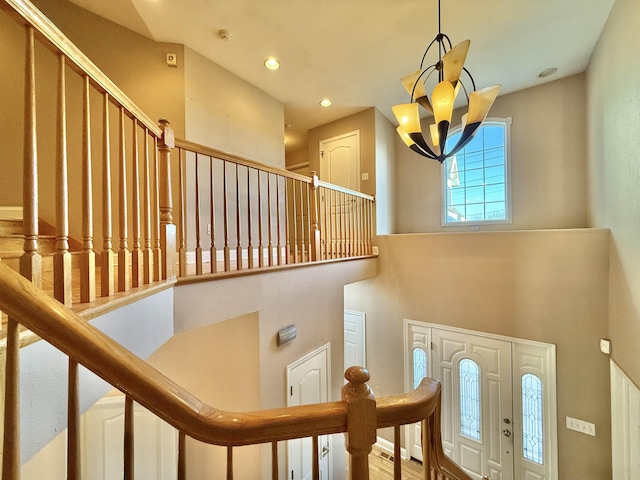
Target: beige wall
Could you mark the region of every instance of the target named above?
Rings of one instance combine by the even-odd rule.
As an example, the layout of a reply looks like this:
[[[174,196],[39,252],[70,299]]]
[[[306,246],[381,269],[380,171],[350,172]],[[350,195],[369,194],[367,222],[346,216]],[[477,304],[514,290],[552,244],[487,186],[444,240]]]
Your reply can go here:
[[[303,148],[286,154],[286,168],[288,169],[292,166],[309,163],[309,154],[307,148]]]
[[[255,411],[260,408],[259,318],[257,312],[175,335],[148,359],[149,363],[204,402],[218,409],[233,412]],[[186,445],[189,464],[189,478],[226,479],[226,448],[208,445],[189,438]],[[234,474],[239,478],[260,478],[260,448],[255,446],[241,448],[235,451]]]
[[[395,205],[396,193],[395,189],[396,185],[395,171],[396,167],[395,139],[397,135],[393,126],[380,111],[375,109],[375,175],[376,217],[376,230],[378,234],[387,234],[396,233],[395,226],[396,209]]]
[[[182,45],[158,42],[149,39],[63,0],[37,0],[33,2],[86,55],[128,96],[154,121],[164,117],[171,121],[177,137],[184,138],[185,132],[185,115],[184,98],[185,82],[184,49]],[[169,67],[166,63],[166,53],[176,53],[178,57],[178,67]]]
[[[185,90],[186,136],[190,140],[236,155],[284,169],[285,164],[284,143],[284,107],[282,103],[257,88],[187,47],[185,51]]]
[[[556,344],[557,348],[557,371],[559,479],[603,480],[611,477],[609,358],[598,351],[599,339],[607,336],[607,312],[609,257],[609,232],[605,230],[580,229],[539,231],[398,235],[380,237],[378,277],[345,287],[345,308],[365,312],[367,321],[367,360],[376,396],[403,392],[403,319],[410,319]],[[583,419],[596,424],[597,436],[593,437],[566,430],[565,416]]]
[[[640,385],[640,256],[638,246],[640,235],[640,203],[638,199],[640,184],[640,98],[638,87],[640,83],[640,38],[637,33],[640,22],[640,4],[635,0],[617,0],[592,57],[587,74],[588,140],[591,222],[593,226],[610,228],[612,233],[609,311],[609,334],[612,340],[612,357],[636,384]]]
[[[328,342],[331,342],[331,385],[330,400],[338,400],[343,379],[343,322],[344,284],[370,278],[376,274],[377,264],[376,259],[368,259],[313,266],[227,279],[223,281],[206,282],[180,286],[175,289],[175,323],[176,333],[198,331],[204,326],[258,312],[258,340],[257,351],[246,353],[258,355],[260,368],[259,377],[259,409],[286,407],[286,366]],[[344,437],[339,435],[335,437],[334,478],[340,478],[344,473]],[[297,338],[291,343],[281,347],[277,347],[276,336],[278,330],[291,324],[297,325]],[[270,470],[270,448],[262,450],[262,466],[263,478],[268,478]],[[227,337],[218,336],[207,343],[211,349],[226,348]],[[280,445],[280,478],[285,478],[285,444]],[[174,351],[173,358],[176,370],[182,369],[182,355]],[[206,381],[215,384],[218,372],[206,375]],[[232,329],[236,320],[231,320],[229,324]]]
[[[586,132],[585,113],[585,88],[584,75],[576,75],[537,87],[499,97],[490,111],[490,117],[512,117],[511,142],[512,224],[480,226],[480,230],[511,230],[553,228],[579,228],[587,225],[586,149],[584,140]],[[469,230],[469,226],[457,227],[441,227],[441,167],[434,160],[425,159],[407,148],[396,134],[397,170],[397,224],[399,233],[408,233]]]

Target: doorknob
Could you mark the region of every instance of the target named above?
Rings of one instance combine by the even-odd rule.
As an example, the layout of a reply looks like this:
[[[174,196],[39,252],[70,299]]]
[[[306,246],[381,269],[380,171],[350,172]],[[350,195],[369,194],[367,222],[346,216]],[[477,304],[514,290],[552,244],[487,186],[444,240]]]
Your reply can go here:
[[[327,445],[323,446],[321,454],[321,458],[323,458],[329,453],[329,449]]]
[[[506,424],[510,424],[511,422],[509,418],[504,418],[503,421]]]
[[[503,433],[505,437],[509,437],[511,436],[511,432],[507,429],[505,429],[504,428]]]

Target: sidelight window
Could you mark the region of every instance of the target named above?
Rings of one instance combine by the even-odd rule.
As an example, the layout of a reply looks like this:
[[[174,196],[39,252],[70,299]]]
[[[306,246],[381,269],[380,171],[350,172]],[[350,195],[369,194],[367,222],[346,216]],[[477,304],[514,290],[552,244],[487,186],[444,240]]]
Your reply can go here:
[[[541,465],[543,464],[543,405],[542,382],[536,375],[530,374],[526,374],[522,376],[522,413],[523,457],[528,460]]]

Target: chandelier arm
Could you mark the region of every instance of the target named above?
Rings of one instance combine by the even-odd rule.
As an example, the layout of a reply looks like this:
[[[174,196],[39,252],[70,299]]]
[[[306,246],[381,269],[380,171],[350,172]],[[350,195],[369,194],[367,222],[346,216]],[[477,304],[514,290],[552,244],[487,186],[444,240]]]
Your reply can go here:
[[[430,76],[435,70],[436,65],[438,64],[434,64],[424,69],[421,73],[417,78],[414,84],[411,94],[411,102],[413,102],[416,88],[420,80],[430,69],[434,69],[425,77],[424,82],[426,82]]]
[[[472,83],[473,90],[471,91],[475,91],[476,89],[475,81],[474,80],[471,74],[467,69],[466,67],[463,67],[464,73],[465,71],[467,75],[470,79]],[[465,91],[466,93],[466,90]]]
[[[422,69],[425,60],[429,50],[438,39],[438,36],[436,36],[431,42],[426,49],[423,55],[422,59],[420,63],[420,69]]]
[[[417,144],[414,144],[409,147],[412,151],[413,151],[424,157],[431,159],[437,159],[437,158],[430,155],[419,147]]]
[[[441,34],[442,38],[447,40],[449,46],[449,50],[450,50],[454,47],[452,47],[452,43],[449,37],[445,34]],[[443,44],[443,45],[445,49],[445,53],[447,52],[446,45]]]
[[[475,136],[482,122],[475,122],[465,126],[460,138],[456,144],[450,152],[444,154],[444,158],[451,156],[455,154],[466,146]]]

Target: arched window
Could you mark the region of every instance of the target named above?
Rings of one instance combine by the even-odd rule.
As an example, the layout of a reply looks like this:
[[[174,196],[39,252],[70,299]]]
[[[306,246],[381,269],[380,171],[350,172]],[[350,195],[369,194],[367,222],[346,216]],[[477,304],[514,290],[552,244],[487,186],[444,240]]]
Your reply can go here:
[[[425,351],[421,348],[413,348],[413,388],[416,389],[420,383],[423,378],[427,376],[427,356]]]
[[[480,431],[481,427],[480,416],[480,371],[477,363],[470,359],[466,358],[459,363],[460,398],[460,433],[472,439],[480,440]]]
[[[526,374],[522,376],[522,427],[523,457],[528,460],[541,465],[544,463],[543,432],[543,405],[542,382],[536,375],[530,374]]]
[[[488,119],[481,126],[471,142],[455,155],[446,159],[443,165],[443,211],[442,226],[457,225],[463,223],[506,223],[511,222],[509,186],[509,160],[510,118],[504,119]],[[458,127],[452,130],[446,144],[455,144],[463,131]]]

